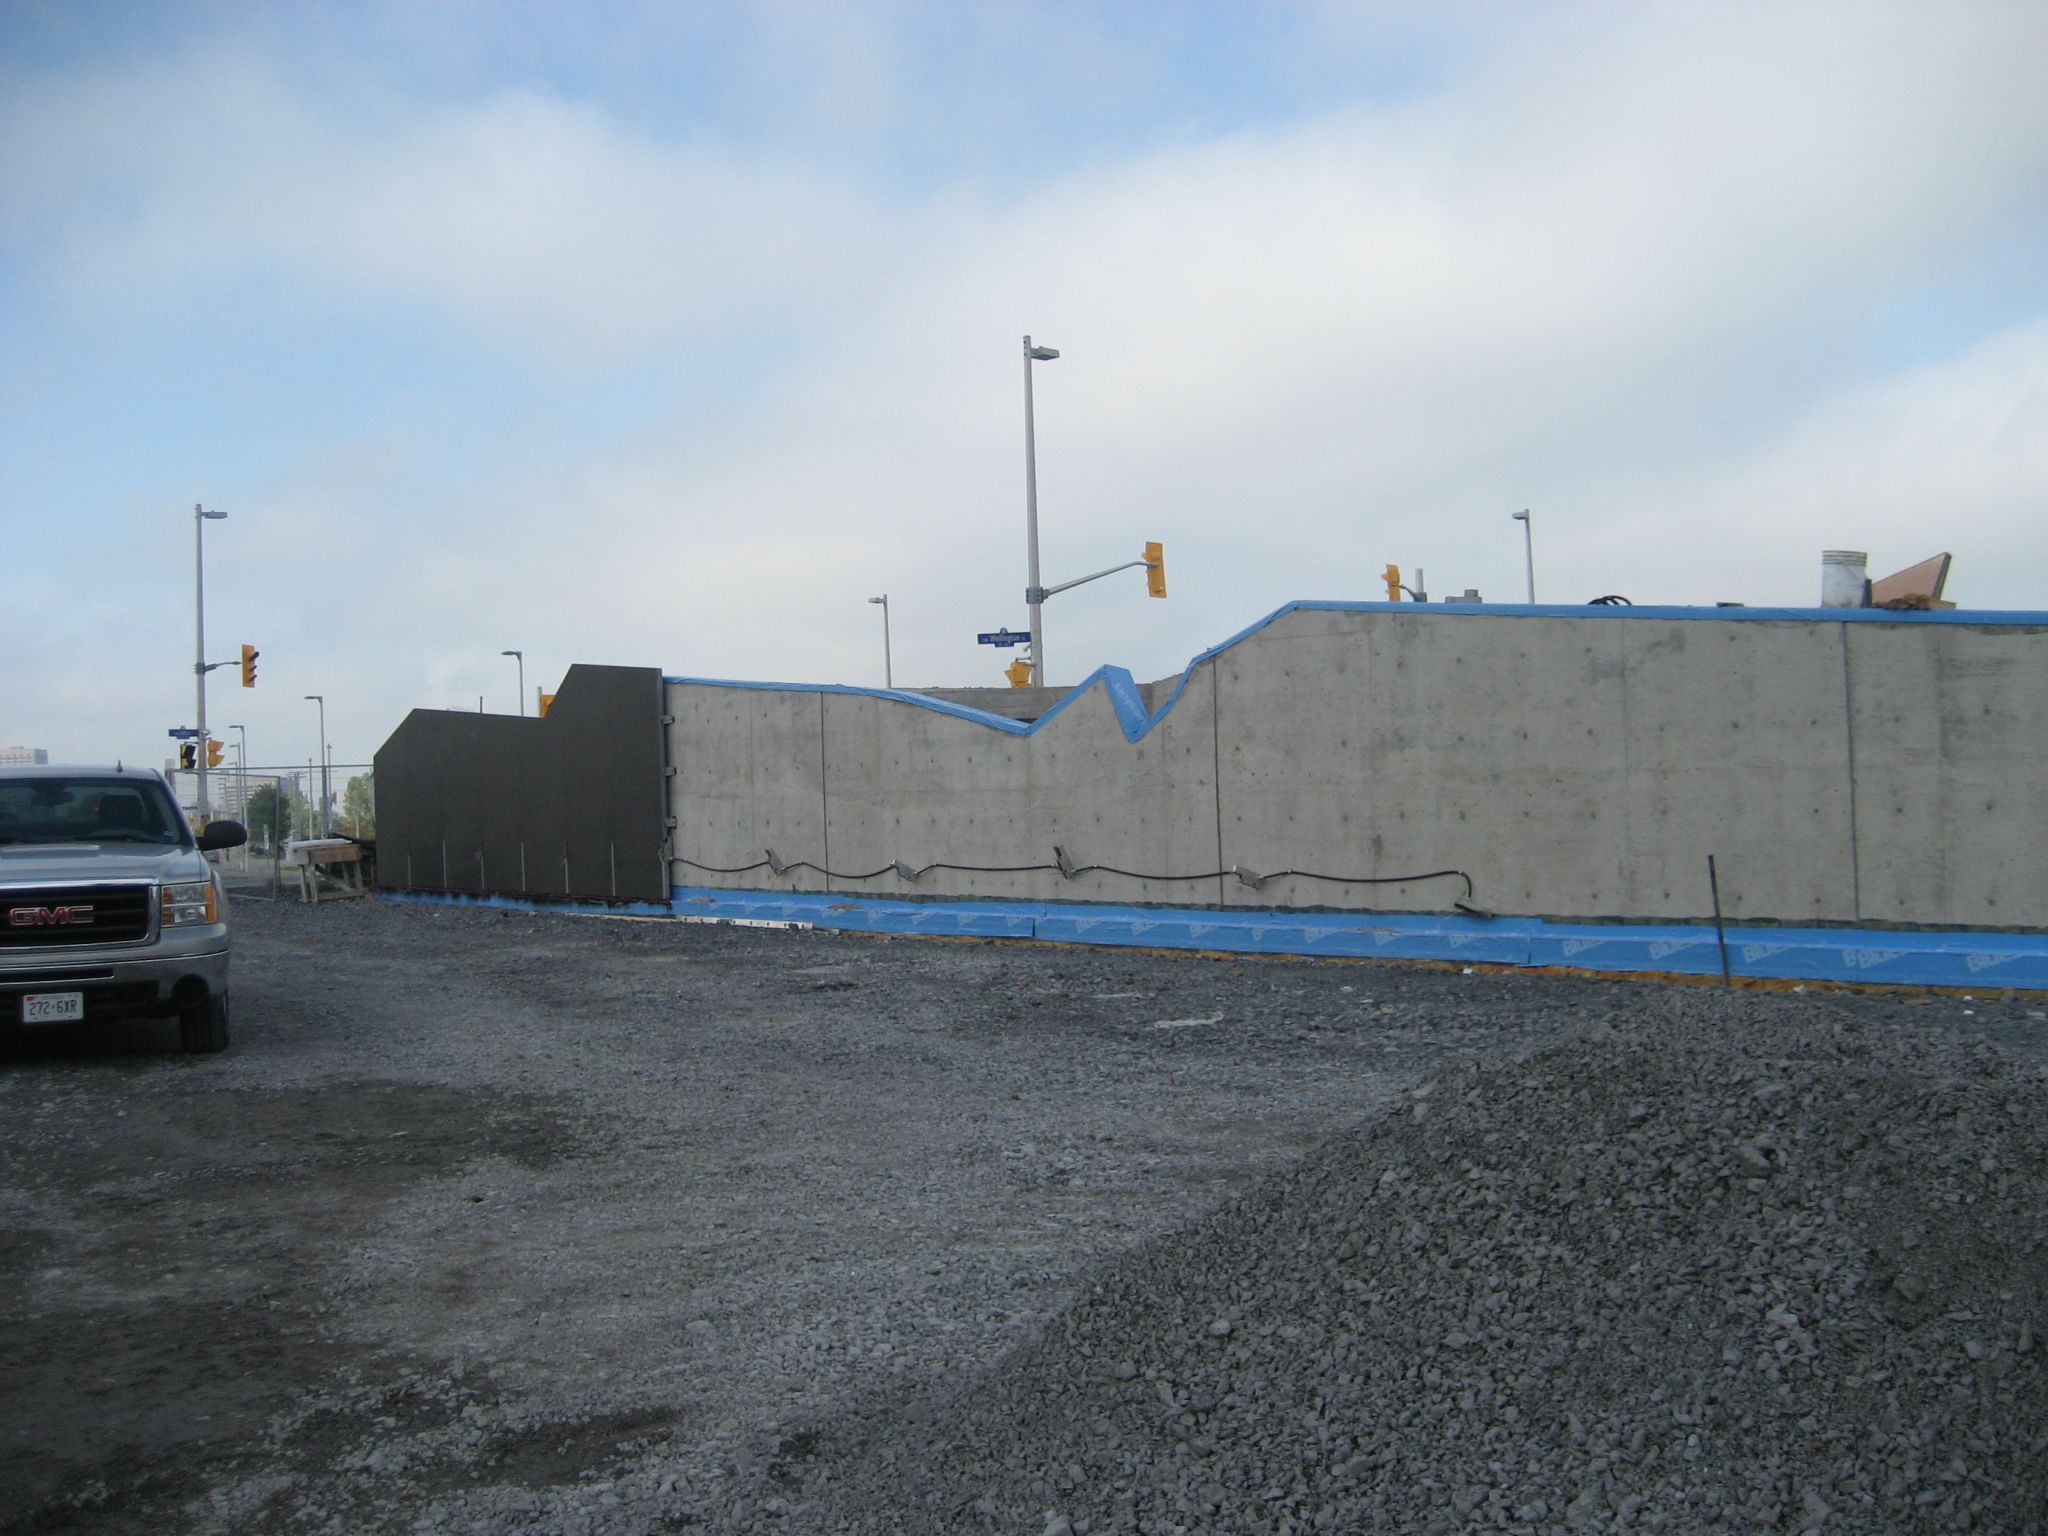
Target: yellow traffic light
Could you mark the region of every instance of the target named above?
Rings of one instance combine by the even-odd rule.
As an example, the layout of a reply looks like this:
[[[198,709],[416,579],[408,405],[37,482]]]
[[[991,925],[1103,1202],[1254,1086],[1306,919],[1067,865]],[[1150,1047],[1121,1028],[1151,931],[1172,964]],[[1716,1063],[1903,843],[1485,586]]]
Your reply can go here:
[[[1383,577],[1386,587],[1387,601],[1398,603],[1401,599],[1401,572],[1397,565],[1389,564],[1384,568]]]
[[[218,739],[209,739],[206,744],[206,753],[207,767],[219,767],[223,761],[224,753],[224,742]]]
[[[247,689],[256,685],[256,663],[260,652],[252,645],[245,643],[241,645],[241,685]]]
[[[1163,560],[1163,543],[1149,540],[1144,547],[1144,561],[1147,571],[1147,582],[1148,594],[1155,598],[1163,598],[1167,596],[1166,578]]]
[[[197,745],[189,740],[180,744],[180,767],[184,770],[191,770],[196,767],[197,759]]]
[[[1020,658],[1011,662],[1005,670],[1010,684],[1013,688],[1022,688],[1030,685],[1032,668],[1027,660]]]

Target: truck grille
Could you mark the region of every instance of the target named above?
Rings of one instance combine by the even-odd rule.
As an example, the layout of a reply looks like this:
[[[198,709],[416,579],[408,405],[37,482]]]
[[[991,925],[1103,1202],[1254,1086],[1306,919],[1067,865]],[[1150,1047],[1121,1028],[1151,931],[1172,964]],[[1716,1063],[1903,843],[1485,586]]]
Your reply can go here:
[[[145,882],[100,885],[12,888],[0,894],[0,951],[138,941],[148,937],[152,918],[152,887]]]

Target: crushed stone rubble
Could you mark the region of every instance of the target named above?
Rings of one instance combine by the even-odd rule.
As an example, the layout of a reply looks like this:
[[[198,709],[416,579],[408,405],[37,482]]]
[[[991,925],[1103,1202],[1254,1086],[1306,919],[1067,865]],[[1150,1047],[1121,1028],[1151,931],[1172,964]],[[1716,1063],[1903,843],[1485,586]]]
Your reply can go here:
[[[1241,1533],[1350,1532],[2041,1532],[2048,1519],[2048,1080],[2037,1056],[1730,994],[1646,994],[1644,1005],[1537,1050],[1460,1060],[1406,1093],[1399,1105],[1187,1229],[1114,1261],[1088,1278],[1076,1303],[986,1374],[912,1404],[853,1411],[786,1440],[724,1508],[719,1529],[800,1532]]]

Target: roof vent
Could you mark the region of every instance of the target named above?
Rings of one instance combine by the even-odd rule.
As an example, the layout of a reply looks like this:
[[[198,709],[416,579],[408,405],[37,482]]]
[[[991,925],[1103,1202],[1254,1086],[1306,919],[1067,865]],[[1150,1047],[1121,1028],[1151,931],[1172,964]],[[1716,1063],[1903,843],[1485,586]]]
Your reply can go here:
[[[1822,552],[1822,579],[1821,606],[1825,608],[1861,608],[1868,602],[1867,553],[1847,550],[1830,550]]]

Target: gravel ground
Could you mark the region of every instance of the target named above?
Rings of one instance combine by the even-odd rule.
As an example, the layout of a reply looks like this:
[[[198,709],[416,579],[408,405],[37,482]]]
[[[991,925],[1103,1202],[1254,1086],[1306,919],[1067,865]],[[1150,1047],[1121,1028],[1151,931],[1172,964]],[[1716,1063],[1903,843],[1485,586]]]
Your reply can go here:
[[[351,903],[304,907],[239,904],[234,1047],[222,1058],[181,1058],[170,1024],[11,1042],[0,1065],[0,1531],[469,1532],[1653,1529],[2041,1530],[2043,1258],[2043,1011],[2038,1000],[1754,995],[1540,977],[877,939]]]

